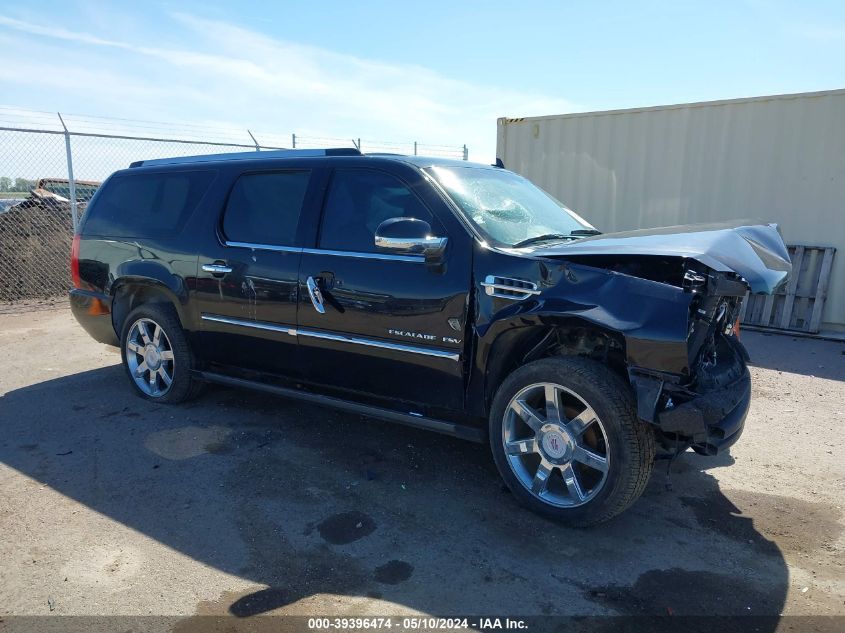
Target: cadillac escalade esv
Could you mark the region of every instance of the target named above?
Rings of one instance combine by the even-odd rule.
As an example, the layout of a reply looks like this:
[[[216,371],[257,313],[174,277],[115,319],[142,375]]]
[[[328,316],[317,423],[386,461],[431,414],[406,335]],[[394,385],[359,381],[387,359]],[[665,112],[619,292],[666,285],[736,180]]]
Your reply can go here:
[[[500,167],[411,156],[361,154],[354,149],[242,153],[140,161],[110,176],[90,202],[73,243],[71,307],[80,324],[99,342],[119,346],[130,383],[141,397],[163,403],[183,402],[209,383],[256,389],[488,443],[497,468],[516,499],[535,511],[572,525],[590,525],[609,519],[632,505],[646,486],[658,448],[712,455],[739,439],[750,403],[750,378],[738,332],[739,306],[747,291],[772,294],[790,273],[789,256],[776,226],[754,221],[604,234],[522,177]]]

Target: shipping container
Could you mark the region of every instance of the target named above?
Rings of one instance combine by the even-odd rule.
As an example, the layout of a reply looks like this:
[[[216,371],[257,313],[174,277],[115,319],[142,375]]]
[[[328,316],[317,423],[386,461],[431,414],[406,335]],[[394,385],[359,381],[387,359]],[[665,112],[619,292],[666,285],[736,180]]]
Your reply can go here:
[[[604,232],[754,217],[779,224],[786,243],[836,248],[827,299],[822,316],[822,330],[845,331],[845,90],[826,91],[620,110],[520,118],[499,118],[497,129],[497,155],[509,169],[522,174],[566,204]]]

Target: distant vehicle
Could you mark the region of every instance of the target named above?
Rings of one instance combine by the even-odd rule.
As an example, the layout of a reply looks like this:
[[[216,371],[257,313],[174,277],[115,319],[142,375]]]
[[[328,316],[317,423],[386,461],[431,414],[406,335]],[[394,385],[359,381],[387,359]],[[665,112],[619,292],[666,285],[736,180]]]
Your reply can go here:
[[[67,269],[55,260],[56,254],[67,252],[73,235],[73,217],[70,200],[62,194],[70,195],[68,180],[61,178],[42,178],[35,183],[27,198],[0,200],[0,268],[3,272],[4,297],[11,301],[61,296],[67,292],[68,282]],[[100,183],[91,181],[78,181],[77,196],[77,213],[81,214]],[[21,196],[21,192],[3,194]]]
[[[26,199],[0,200],[0,268],[3,272],[4,296],[10,300],[32,299],[65,295],[69,281],[66,268],[61,267],[48,271],[56,253],[67,251],[71,243],[73,231],[73,218],[68,179],[42,178],[37,181]],[[91,181],[77,181],[77,213],[81,215],[100,183]]]
[[[785,280],[792,266],[777,227],[752,222],[667,228],[605,235],[525,179],[502,168],[414,156],[362,155],[354,150],[296,150],[140,161],[110,177],[92,199],[73,242],[71,306],[75,317],[96,340],[120,346],[124,367],[136,393],[155,402],[176,403],[196,395],[203,382],[246,387],[489,443],[495,463],[516,499],[535,511],[573,525],[594,525],[622,512],[640,496],[652,470],[656,447],[712,455],[736,442],[742,432],[751,394],[746,352],[738,339],[738,309],[747,290],[772,294]]]
[[[54,178],[41,178],[36,182],[36,186],[29,192],[29,197],[24,199],[0,200],[0,212],[10,210],[17,207],[26,208],[33,206],[47,206],[52,207],[70,204],[70,183],[68,179]],[[80,211],[94,195],[101,184],[97,181],[75,181],[75,190],[77,203],[81,206]]]
[[[44,198],[53,197],[63,201],[69,202],[71,197],[70,190],[70,181],[67,179],[55,178],[42,178],[37,181],[36,187],[32,190],[31,194],[40,198]],[[88,202],[96,192],[101,183],[96,181],[74,181],[76,198],[78,203]]]
[[[6,198],[4,199],[0,198],[0,215],[6,211],[10,208],[24,201],[24,198]]]

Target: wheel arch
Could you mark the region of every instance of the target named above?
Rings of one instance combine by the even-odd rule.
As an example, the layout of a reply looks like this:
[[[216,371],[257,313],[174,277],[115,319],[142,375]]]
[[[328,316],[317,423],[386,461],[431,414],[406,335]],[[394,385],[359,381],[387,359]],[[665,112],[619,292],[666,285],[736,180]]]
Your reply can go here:
[[[116,282],[112,287],[112,323],[116,333],[120,337],[126,317],[137,307],[146,303],[160,303],[167,304],[173,307],[182,326],[184,329],[186,322],[186,317],[184,300],[179,297],[175,291],[160,280],[142,277],[125,277]]]
[[[531,361],[550,356],[580,356],[599,360],[628,382],[624,335],[619,332],[579,317],[561,317],[557,318],[545,318],[525,323],[520,327],[507,327],[491,341],[486,355],[487,361],[484,365],[484,381],[483,390],[484,416],[489,411],[497,389],[510,373]]]

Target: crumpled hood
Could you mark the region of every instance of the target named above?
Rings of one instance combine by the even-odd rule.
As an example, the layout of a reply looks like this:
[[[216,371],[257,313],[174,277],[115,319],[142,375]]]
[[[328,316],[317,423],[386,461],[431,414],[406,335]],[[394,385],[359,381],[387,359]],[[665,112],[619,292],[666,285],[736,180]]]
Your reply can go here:
[[[755,220],[740,220],[734,222],[672,226],[606,234],[548,247],[535,249],[533,253],[540,256],[623,255],[642,255],[673,256],[693,259],[717,271],[732,271],[742,276],[748,283],[754,293],[773,294],[786,279],[791,271],[791,262],[785,245],[775,225]]]

